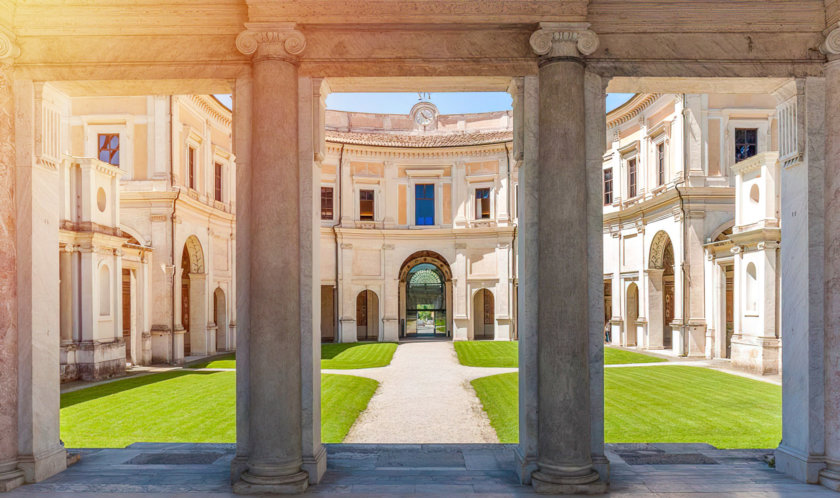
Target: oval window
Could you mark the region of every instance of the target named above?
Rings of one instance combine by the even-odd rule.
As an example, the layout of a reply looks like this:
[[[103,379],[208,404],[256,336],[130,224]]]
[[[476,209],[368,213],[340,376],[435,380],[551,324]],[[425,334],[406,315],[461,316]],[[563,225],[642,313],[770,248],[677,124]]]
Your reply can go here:
[[[104,212],[106,208],[106,194],[104,188],[100,187],[97,192],[97,205],[100,212]]]

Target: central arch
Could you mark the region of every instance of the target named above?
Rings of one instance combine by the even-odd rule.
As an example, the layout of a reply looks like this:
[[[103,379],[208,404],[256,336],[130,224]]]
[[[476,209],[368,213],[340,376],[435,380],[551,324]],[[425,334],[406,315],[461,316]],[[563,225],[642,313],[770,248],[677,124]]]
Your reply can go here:
[[[408,257],[400,268],[400,338],[413,337],[445,338],[452,336],[452,273],[448,263],[444,257],[433,251],[419,251]]]
[[[648,266],[648,296],[649,310],[648,349],[672,349],[672,331],[671,324],[675,317],[675,262],[673,245],[669,236],[665,231],[658,231],[651,242]]]

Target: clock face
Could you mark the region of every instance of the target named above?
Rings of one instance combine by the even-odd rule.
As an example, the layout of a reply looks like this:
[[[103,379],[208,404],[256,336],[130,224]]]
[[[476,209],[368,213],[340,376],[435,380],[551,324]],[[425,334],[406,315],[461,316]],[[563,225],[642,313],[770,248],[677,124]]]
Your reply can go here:
[[[420,109],[415,116],[415,122],[420,125],[425,126],[429,124],[433,121],[434,115],[433,111],[430,109]]]

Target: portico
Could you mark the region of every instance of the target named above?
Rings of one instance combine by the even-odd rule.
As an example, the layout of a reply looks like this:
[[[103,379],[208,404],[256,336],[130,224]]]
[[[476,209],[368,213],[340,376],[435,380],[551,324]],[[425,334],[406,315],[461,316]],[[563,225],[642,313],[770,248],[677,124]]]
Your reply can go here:
[[[832,367],[840,358],[840,142],[840,86],[840,4],[802,0],[765,7],[708,0],[646,13],[625,2],[421,2],[406,1],[366,5],[318,1],[290,2],[231,0],[217,4],[187,2],[160,11],[120,4],[120,15],[109,24],[83,6],[4,2],[0,22],[0,226],[8,236],[0,239],[0,322],[4,339],[0,357],[0,433],[11,436],[0,439],[0,489],[41,480],[64,469],[65,457],[58,435],[59,272],[57,228],[58,209],[45,186],[54,171],[40,158],[43,145],[36,133],[35,83],[54,82],[71,94],[112,95],[233,92],[237,186],[237,445],[230,473],[236,493],[300,492],[323,479],[327,456],[320,437],[320,297],[318,207],[319,169],[325,156],[324,99],[329,91],[514,91],[514,159],[520,163],[519,227],[520,438],[515,466],[522,482],[548,493],[600,493],[610,480],[603,435],[603,299],[601,171],[605,146],[605,91],[770,93],[788,84],[796,110],[779,135],[793,136],[782,171],[782,248],[784,439],[777,455],[777,468],[802,480],[840,488],[840,384]],[[685,316],[682,329],[692,342],[705,334],[704,324],[693,322]],[[702,258],[684,272],[702,279]],[[752,18],[750,26],[732,26],[732,19]]]

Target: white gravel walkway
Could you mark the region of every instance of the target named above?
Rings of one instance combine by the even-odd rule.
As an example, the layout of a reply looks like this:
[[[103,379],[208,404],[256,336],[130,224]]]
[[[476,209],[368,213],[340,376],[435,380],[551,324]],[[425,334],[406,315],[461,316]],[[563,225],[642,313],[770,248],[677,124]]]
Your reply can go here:
[[[379,381],[380,385],[366,409],[354,423],[344,443],[497,443],[498,439],[469,381],[479,377],[517,371],[515,368],[486,368],[460,366],[452,342],[431,341],[400,344],[390,365],[380,368],[348,370],[323,370],[323,372],[368,377]]]

